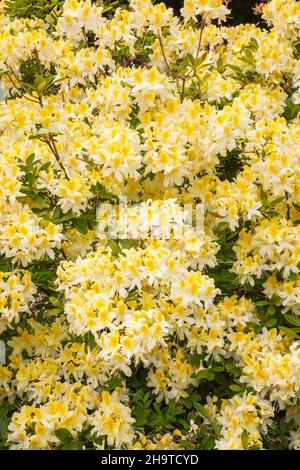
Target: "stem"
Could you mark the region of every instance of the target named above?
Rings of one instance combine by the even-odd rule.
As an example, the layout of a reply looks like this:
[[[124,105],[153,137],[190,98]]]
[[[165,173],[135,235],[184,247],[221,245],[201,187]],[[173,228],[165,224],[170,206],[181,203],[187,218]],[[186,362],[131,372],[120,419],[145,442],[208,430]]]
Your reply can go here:
[[[87,47],[88,45],[88,38],[87,36],[85,27],[82,27],[82,30],[84,41],[86,45]]]
[[[89,81],[89,82],[94,90],[96,90],[97,89],[97,85],[90,80]]]
[[[177,78],[172,69],[171,66],[170,66],[167,58],[165,52],[163,45],[162,39],[160,35],[161,34],[158,34],[158,38],[162,54],[166,65],[169,71],[174,78]]]
[[[202,40],[204,28],[205,27],[205,23],[203,20],[201,23],[200,29],[200,33],[198,45],[196,55],[196,59],[197,61],[200,52]]]
[[[24,87],[13,70],[9,65],[8,67],[9,69],[15,79],[20,86],[21,90],[23,91],[23,95],[19,88],[15,83],[12,78],[8,71],[7,74],[7,75],[13,86],[17,92],[20,98],[23,96],[24,96],[24,98],[30,101],[35,103],[39,103],[40,102],[36,100],[25,95],[29,92],[24,88]]]
[[[186,78],[183,78],[182,81],[181,95],[180,98],[181,103],[183,103],[184,98],[185,86],[186,82]]]
[[[287,208],[287,219],[290,220],[290,206],[288,202],[288,200],[289,196],[287,191],[285,191],[286,206]]]
[[[13,76],[23,91],[23,92],[27,93],[28,92],[23,85],[14,71],[11,66],[8,65],[8,67]]]
[[[160,46],[161,51],[166,65],[172,77],[176,80],[182,80],[182,86],[180,96],[181,103],[183,102],[184,96],[185,84],[187,76],[183,75],[178,75],[175,73],[174,72],[171,67],[166,56],[163,44],[161,35],[159,34],[158,33],[158,38]],[[177,85],[178,87],[178,83],[177,81]]]
[[[182,85],[181,89],[180,98],[181,103],[183,103],[186,83],[187,79],[191,78],[191,77],[195,76],[195,70],[193,70],[191,74],[190,71],[188,74],[179,76],[180,75],[175,74],[170,65],[166,56],[163,44],[162,37],[159,33],[158,35],[157,35],[161,51],[166,65],[169,71],[173,78],[182,80]],[[202,20],[201,22],[199,39],[196,54],[195,61],[198,59],[201,48],[202,39],[203,37],[203,33],[205,25],[205,21]]]
[[[38,101],[41,107],[43,107],[43,99],[42,95],[38,95]]]
[[[49,140],[45,139],[44,142],[48,145],[54,156],[56,160],[63,172],[67,180],[69,180],[70,179],[61,161],[61,159],[58,151],[56,145],[55,141],[52,135],[50,133],[49,135]]]
[[[7,73],[7,75],[13,86],[16,90],[20,98],[22,95],[19,90],[18,87],[17,87],[9,73]]]
[[[198,58],[201,48],[202,41],[204,28],[205,26],[205,21],[201,21],[200,32],[198,44],[195,59],[196,62]],[[190,76],[195,76],[195,70],[193,70],[191,74],[190,72],[188,75],[188,78],[190,78]]]
[[[40,104],[40,102],[31,98],[30,98],[25,94],[21,96],[25,96],[23,97],[28,100],[37,104]]]

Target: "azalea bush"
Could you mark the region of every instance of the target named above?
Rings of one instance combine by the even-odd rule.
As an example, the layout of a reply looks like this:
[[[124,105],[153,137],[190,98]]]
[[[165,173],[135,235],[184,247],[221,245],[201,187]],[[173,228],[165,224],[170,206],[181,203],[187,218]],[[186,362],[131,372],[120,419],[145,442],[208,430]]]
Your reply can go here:
[[[225,26],[231,3],[219,0],[185,0],[180,17],[162,3],[153,5],[150,0],[134,0],[114,3],[86,0],[0,1],[0,159],[0,267],[0,322],[1,344],[0,387],[0,448],[24,449],[300,449],[300,104],[300,3],[295,0],[272,0],[256,6],[260,27],[248,24]],[[121,200],[126,200],[128,216],[124,233]],[[112,212],[118,215],[116,234],[109,230]],[[185,207],[191,207],[191,224],[185,224]],[[201,206],[201,231],[194,222]]]

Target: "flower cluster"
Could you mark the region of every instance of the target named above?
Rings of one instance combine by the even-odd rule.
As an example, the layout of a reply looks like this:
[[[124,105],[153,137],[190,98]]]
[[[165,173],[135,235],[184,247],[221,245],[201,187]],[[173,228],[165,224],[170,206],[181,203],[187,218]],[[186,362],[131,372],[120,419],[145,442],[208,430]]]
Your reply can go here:
[[[79,0],[51,1],[52,11],[37,16],[25,5],[19,18],[13,11],[14,0],[0,0],[0,163],[0,334],[5,353],[0,366],[0,447],[15,449],[300,449],[300,345],[300,3],[295,0],[271,0],[260,5],[261,25],[225,26],[231,3],[220,0],[185,0],[179,17],[169,7],[146,0],[131,0],[126,7]]]

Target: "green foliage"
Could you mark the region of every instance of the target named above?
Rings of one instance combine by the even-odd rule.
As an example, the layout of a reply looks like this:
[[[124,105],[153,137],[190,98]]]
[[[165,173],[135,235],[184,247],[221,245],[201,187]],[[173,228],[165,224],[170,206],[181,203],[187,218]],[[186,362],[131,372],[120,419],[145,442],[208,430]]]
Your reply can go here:
[[[36,53],[35,57],[23,62],[19,69],[21,77],[23,87],[30,92],[34,92],[46,94],[53,93],[54,91],[55,69],[53,64],[48,71],[41,63]]]
[[[243,159],[238,151],[235,150],[231,152],[228,152],[226,156],[220,158],[220,163],[216,168],[216,172],[220,180],[226,180],[233,181],[236,177],[239,172],[243,169],[244,163]]]
[[[6,5],[6,10],[9,15],[13,18],[32,18],[34,17],[43,19],[47,15],[51,13],[54,9],[63,6],[64,0],[9,0]]]

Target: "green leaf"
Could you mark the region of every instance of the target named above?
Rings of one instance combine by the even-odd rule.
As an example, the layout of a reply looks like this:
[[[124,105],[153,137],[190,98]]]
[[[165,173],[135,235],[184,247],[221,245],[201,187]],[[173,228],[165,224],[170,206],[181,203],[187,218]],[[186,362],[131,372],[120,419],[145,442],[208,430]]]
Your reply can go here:
[[[59,219],[59,217],[60,217],[62,213],[60,207],[56,207],[53,212],[52,219],[55,224]]]
[[[194,66],[195,62],[195,60],[192,54],[188,53],[187,52],[186,57],[189,63],[193,66]]]
[[[215,446],[215,437],[209,437],[205,439],[203,443],[203,450],[212,450]]]
[[[271,318],[269,319],[263,323],[263,327],[264,326],[268,328],[271,328],[276,326],[277,325],[277,321],[276,318]]]
[[[197,371],[196,376],[199,378],[203,378],[209,380],[207,381],[211,381],[214,380],[215,376],[214,372],[211,370],[202,370],[198,372]]]
[[[47,80],[45,80],[41,81],[38,85],[37,83],[36,89],[37,87],[37,91],[42,91],[47,85]]]
[[[71,441],[73,442],[67,442],[62,448],[62,450],[78,450],[82,449],[82,444],[76,441]]]
[[[257,49],[259,46],[258,41],[253,37],[252,37],[249,44],[253,49]]]
[[[31,153],[26,160],[26,166],[30,166],[33,162],[35,157],[35,154],[33,153]]]
[[[237,392],[241,392],[243,390],[241,386],[236,384],[232,384],[234,385],[230,385],[229,387],[232,391]]]
[[[55,221],[58,223],[62,223],[70,220],[74,218],[74,216],[72,212],[69,212],[63,216],[58,218],[59,219]]]
[[[267,310],[268,315],[275,315],[276,311],[276,309],[274,305],[269,305],[268,309]]]
[[[108,244],[112,251],[112,254],[115,256],[119,255],[121,253],[121,249],[119,245],[116,241],[111,239],[111,240],[108,241]]]
[[[293,205],[296,209],[299,213],[300,211],[300,205],[299,205],[295,203]]]
[[[271,217],[275,217],[279,216],[279,212],[272,210],[270,210],[266,212],[266,216],[267,215]]]
[[[53,296],[49,296],[49,300],[53,305],[62,306],[62,301],[57,297]]]
[[[284,326],[280,326],[280,330],[281,330],[287,335],[297,339],[300,339],[300,336],[292,329]]]
[[[47,171],[47,170],[49,167],[51,163],[52,162],[48,162],[44,164],[39,168],[39,171]]]
[[[57,307],[57,308],[46,310],[44,313],[45,316],[48,317],[56,316],[62,313],[63,311],[63,307]]]
[[[274,200],[269,203],[269,207],[273,207],[275,206],[284,200],[285,200],[285,197],[282,197],[278,198]]]
[[[245,429],[244,429],[241,436],[241,440],[243,447],[243,449],[247,449],[249,442],[249,435],[247,430]]]
[[[209,420],[210,420],[210,418],[208,414],[205,410],[203,406],[200,404],[196,402],[194,402],[194,407],[200,414],[200,415]]]
[[[224,371],[224,367],[222,366],[216,366],[212,367],[212,370],[215,372],[220,372]]]
[[[0,417],[0,435],[6,434],[8,429],[9,419],[5,416],[1,414]]]
[[[73,437],[69,430],[65,428],[59,428],[61,429],[57,429],[55,432],[56,437],[58,437],[61,443],[64,444],[68,443],[73,441]]]
[[[228,380],[224,374],[219,373],[215,376],[215,380],[218,385],[220,385],[228,387]]]
[[[268,301],[264,301],[265,300],[261,301],[258,301],[253,304],[258,307],[263,306],[269,305],[271,303]]]
[[[227,68],[228,67],[234,71],[240,73],[242,73],[242,69],[239,67],[235,65],[231,64],[227,64]]]
[[[298,327],[300,327],[300,318],[297,317],[293,315],[289,314],[284,314],[284,317],[290,325]]]
[[[72,222],[73,227],[79,232],[84,235],[88,233],[88,228],[87,219],[85,218],[76,218],[78,219],[73,219]]]

